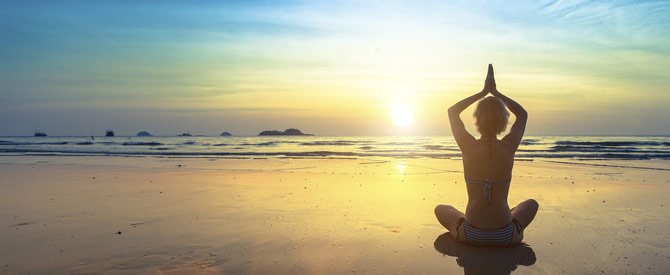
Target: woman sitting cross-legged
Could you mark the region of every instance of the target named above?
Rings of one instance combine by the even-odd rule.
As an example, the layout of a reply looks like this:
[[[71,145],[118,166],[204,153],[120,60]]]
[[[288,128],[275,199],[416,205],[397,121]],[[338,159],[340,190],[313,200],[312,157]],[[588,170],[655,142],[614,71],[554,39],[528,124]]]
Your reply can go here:
[[[494,246],[506,246],[520,243],[523,238],[523,231],[533,220],[538,209],[538,203],[532,199],[526,200],[510,210],[507,200],[514,161],[514,156],[524,134],[527,118],[527,114],[523,107],[497,90],[492,65],[489,65],[487,77],[482,91],[461,101],[450,107],[448,112],[453,135],[462,153],[465,180],[468,194],[468,202],[465,214],[448,205],[439,205],[434,209],[438,220],[449,231],[453,238],[459,241],[475,245]],[[480,99],[474,113],[476,126],[481,136],[478,140],[466,131],[459,113]],[[517,117],[509,133],[500,140],[496,137],[506,129],[509,116],[508,109]],[[484,98],[488,94],[492,95]]]

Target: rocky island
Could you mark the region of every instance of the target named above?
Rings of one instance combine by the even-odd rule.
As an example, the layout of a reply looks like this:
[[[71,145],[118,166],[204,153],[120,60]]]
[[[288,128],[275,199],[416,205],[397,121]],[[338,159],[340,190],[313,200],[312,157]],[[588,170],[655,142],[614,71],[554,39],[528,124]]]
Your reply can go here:
[[[300,131],[300,130],[293,128],[289,128],[282,132],[283,131],[273,130],[266,130],[261,132],[258,136],[312,136],[312,134],[305,134]]]
[[[232,136],[232,134],[228,132],[225,131],[221,133],[220,136]]]
[[[142,132],[138,132],[137,135],[138,136],[152,136],[149,132],[145,131],[140,131]]]

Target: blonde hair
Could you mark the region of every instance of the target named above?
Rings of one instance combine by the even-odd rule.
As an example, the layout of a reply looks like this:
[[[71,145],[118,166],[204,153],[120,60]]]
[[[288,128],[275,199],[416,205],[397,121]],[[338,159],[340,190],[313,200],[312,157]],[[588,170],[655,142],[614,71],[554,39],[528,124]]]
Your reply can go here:
[[[508,123],[509,113],[501,100],[493,96],[489,96],[481,100],[480,100],[473,115],[475,119],[475,124],[479,133],[483,135],[490,135],[494,134],[497,135],[505,131]]]

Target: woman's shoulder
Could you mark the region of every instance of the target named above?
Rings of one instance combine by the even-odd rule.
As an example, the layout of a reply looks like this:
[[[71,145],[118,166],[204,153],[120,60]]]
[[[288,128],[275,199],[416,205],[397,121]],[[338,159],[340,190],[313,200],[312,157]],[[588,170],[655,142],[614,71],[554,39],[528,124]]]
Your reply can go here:
[[[486,140],[476,139],[461,148],[462,154],[466,157],[473,158],[477,158],[479,155],[482,158],[488,159],[492,158],[497,159],[501,157],[505,158],[509,157],[513,157],[516,150],[515,146],[506,141],[500,140],[492,141],[489,144]]]
[[[512,141],[501,139],[502,140],[498,140],[498,147],[501,148],[505,149],[512,154],[515,153],[518,147],[518,144],[513,143]]]

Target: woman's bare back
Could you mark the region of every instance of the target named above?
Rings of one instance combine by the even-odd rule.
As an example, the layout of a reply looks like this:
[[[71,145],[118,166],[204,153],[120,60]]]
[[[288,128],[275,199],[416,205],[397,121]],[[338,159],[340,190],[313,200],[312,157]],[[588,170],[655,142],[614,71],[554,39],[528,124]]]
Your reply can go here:
[[[465,214],[466,219],[472,224],[484,229],[494,229],[499,228],[511,222],[512,218],[510,209],[507,202],[507,198],[509,190],[512,170],[514,162],[514,152],[508,143],[504,141],[498,140],[494,137],[486,137],[473,141],[463,148],[462,152],[464,172],[465,178],[470,182],[478,182],[476,183],[467,183],[468,194],[469,198]],[[493,183],[490,187],[490,201],[486,201],[489,199],[488,194],[484,195],[485,182]]]

